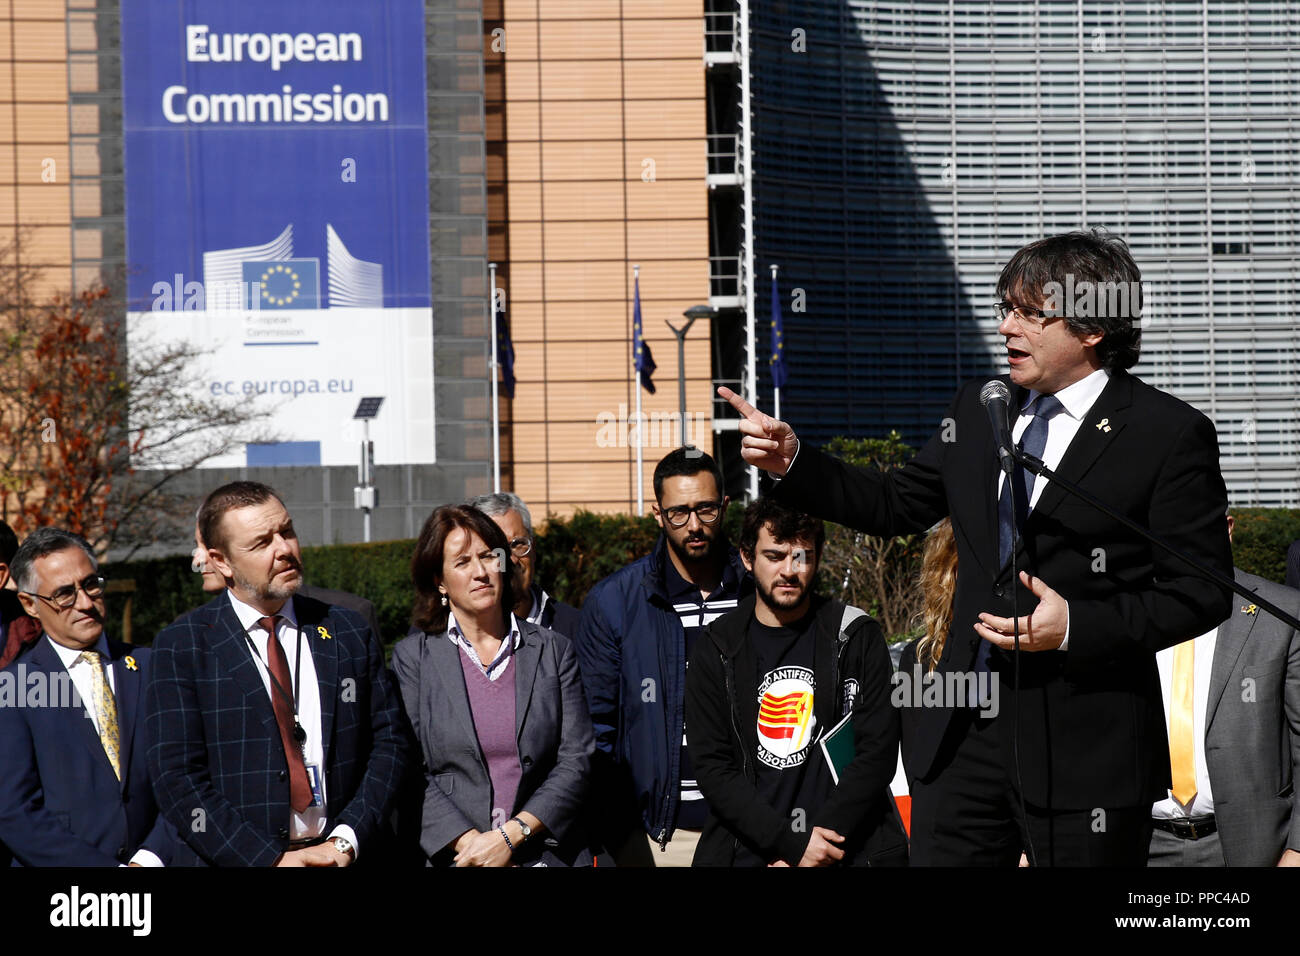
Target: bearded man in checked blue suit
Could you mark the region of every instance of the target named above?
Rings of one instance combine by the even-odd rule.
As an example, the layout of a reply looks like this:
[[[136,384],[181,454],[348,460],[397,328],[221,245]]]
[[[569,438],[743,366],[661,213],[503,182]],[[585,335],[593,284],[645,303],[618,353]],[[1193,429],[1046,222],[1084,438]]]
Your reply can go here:
[[[149,763],[162,813],[175,825],[197,862],[220,866],[346,866],[383,845],[386,822],[409,758],[409,738],[380,640],[357,612],[295,595],[302,581],[301,555],[292,520],[273,489],[256,482],[232,482],[210,493],[199,514],[200,537],[208,549],[208,563],[226,578],[229,587],[212,601],[164,629],[154,642],[153,675],[147,692]]]

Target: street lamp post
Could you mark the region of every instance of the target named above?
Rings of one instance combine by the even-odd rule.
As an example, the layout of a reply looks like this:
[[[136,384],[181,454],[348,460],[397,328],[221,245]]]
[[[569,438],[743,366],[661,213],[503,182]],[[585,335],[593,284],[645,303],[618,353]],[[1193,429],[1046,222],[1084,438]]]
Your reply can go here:
[[[715,314],[715,309],[705,305],[695,305],[683,312],[688,321],[679,329],[666,319],[665,322],[676,336],[678,349],[679,401],[681,445],[687,446],[687,423],[685,369],[685,338],[690,328],[697,319],[712,318]]]

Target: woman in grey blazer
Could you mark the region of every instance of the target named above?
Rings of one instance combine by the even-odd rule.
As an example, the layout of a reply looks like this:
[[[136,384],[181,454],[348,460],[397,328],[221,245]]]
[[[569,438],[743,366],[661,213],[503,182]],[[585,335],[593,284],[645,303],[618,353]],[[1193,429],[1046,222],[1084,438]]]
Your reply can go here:
[[[594,739],[572,644],[563,635],[515,617],[509,542],[496,524],[483,513],[468,506],[443,506],[434,511],[423,527],[411,565],[417,594],[411,634],[396,645],[392,660],[404,706],[420,745],[424,764],[419,844],[429,865],[498,866],[538,864],[583,865],[591,861],[577,816],[587,790]]]

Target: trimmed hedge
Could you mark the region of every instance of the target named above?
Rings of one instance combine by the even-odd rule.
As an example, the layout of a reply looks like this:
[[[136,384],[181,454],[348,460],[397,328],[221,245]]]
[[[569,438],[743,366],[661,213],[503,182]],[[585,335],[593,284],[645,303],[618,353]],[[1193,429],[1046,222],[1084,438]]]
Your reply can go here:
[[[588,591],[602,578],[651,550],[660,531],[651,516],[602,515],[581,511],[568,519],[552,519],[535,534],[538,551],[538,579],[555,597],[579,607]],[[359,593],[375,603],[385,641],[391,643],[406,633],[414,599],[408,569],[415,541],[411,540],[312,547],[303,550],[303,562],[312,584]],[[199,575],[191,571],[189,555],[171,558],[142,560],[104,566],[104,574],[111,580],[133,579],[136,587],[132,600],[133,637],[136,643],[149,644],[156,633],[181,614],[206,602]],[[1235,510],[1234,559],[1240,569],[1280,583],[1284,578],[1286,550],[1291,541],[1300,539],[1300,510],[1251,508]],[[119,635],[126,594],[108,595],[110,632]],[[734,502],[723,521],[731,541],[738,541],[743,506]]]
[[[1234,518],[1233,547],[1234,562],[1239,569],[1280,584],[1284,583],[1286,551],[1292,542],[1300,539],[1300,509],[1243,508],[1231,510]]]

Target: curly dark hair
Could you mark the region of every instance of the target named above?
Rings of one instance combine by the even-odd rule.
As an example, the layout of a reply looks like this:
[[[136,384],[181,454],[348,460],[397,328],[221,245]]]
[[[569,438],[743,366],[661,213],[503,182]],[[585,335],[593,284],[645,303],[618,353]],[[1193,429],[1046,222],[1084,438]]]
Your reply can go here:
[[[761,528],[768,525],[770,535],[775,541],[783,543],[799,540],[813,540],[816,554],[820,559],[825,540],[825,527],[821,519],[788,507],[765,495],[751,503],[744,512],[739,544],[740,551],[752,562]]]
[[[1044,311],[1063,316],[1067,327],[1079,334],[1101,333],[1103,337],[1096,347],[1097,358],[1103,367],[1113,370],[1131,368],[1139,359],[1141,338],[1140,318],[1142,299],[1141,274],[1123,239],[1103,229],[1090,229],[1045,238],[1024,246],[1010,258],[997,281],[996,294],[1000,300],[1014,294],[1022,305],[1051,298],[1045,290],[1049,283],[1066,292],[1065,300]],[[1093,297],[1094,307],[1084,310],[1092,314],[1077,315],[1068,290],[1083,290]]]
[[[502,569],[502,614],[507,615],[515,605],[513,562],[508,539],[498,525],[479,509],[465,505],[446,505],[435,509],[426,521],[419,535],[411,565],[411,572],[416,594],[411,622],[421,630],[430,633],[439,633],[447,629],[450,607],[442,605],[438,588],[443,572],[445,542],[454,530],[461,528],[480,537],[487,547],[504,555],[511,566]]]

